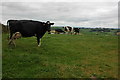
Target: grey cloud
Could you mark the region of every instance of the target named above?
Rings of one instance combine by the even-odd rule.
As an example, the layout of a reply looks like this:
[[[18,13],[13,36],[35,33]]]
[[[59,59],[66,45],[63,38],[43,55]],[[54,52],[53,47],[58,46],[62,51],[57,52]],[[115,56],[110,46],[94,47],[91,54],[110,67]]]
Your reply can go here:
[[[68,2],[49,2],[43,3],[39,2],[35,3],[37,2],[5,2],[2,4],[3,10],[3,23],[4,23],[9,19],[30,19],[46,21],[49,20],[55,22],[55,25],[63,25],[80,26],[98,26],[96,25],[100,24],[104,27],[106,27],[106,25],[110,27],[116,27],[117,17],[117,2],[77,2],[79,3],[75,2],[70,3]],[[109,23],[114,22],[111,24]]]

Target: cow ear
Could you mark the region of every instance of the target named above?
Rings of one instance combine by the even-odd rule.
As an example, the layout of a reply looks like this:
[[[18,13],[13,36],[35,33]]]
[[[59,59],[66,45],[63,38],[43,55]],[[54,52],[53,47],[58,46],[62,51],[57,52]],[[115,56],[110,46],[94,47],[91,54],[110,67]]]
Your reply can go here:
[[[50,23],[50,25],[54,25],[54,23]]]
[[[45,22],[48,24],[50,24],[50,21]]]

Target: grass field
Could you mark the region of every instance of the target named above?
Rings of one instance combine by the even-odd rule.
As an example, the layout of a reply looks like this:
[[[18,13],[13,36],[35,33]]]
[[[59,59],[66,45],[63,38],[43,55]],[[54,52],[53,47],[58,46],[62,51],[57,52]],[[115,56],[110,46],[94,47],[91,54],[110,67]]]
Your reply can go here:
[[[3,34],[2,41],[2,57],[3,61],[2,65],[3,75],[2,73],[3,78],[89,78],[93,77],[100,78],[117,78],[118,76],[118,37],[114,35],[111,33],[100,33],[96,36],[95,33],[89,32],[84,33],[84,29],[81,34],[83,35],[76,35],[56,34],[47,34],[42,38],[42,42],[41,47],[37,47],[36,37],[23,38],[16,40],[16,44],[17,46],[16,48],[8,46],[7,44],[8,42],[7,38],[9,34]]]

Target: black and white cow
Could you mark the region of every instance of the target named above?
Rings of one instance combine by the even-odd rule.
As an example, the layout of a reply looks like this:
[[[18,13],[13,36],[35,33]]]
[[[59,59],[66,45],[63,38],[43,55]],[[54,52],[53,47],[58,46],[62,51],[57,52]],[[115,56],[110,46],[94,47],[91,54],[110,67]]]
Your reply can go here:
[[[68,26],[64,26],[66,27],[63,27],[65,32],[67,33],[65,34],[72,34],[73,32],[73,27]]]
[[[65,32],[61,29],[55,29],[55,34],[62,34],[60,33],[64,34]]]
[[[80,28],[74,28],[74,33],[75,35],[79,34],[80,30]]]
[[[27,37],[36,36],[37,38],[37,42],[39,47],[41,45],[40,41],[43,36],[46,32],[46,31],[50,31],[51,24],[52,25],[54,25],[54,23],[50,23],[50,21],[45,22],[47,23],[43,22],[30,20],[8,20],[7,23],[8,28],[9,26],[10,32],[10,39],[11,39],[13,34],[17,32],[20,32],[22,36],[23,37]]]
[[[66,27],[63,27],[65,32],[69,34],[76,34],[74,35],[79,34],[80,28],[75,28],[68,26],[64,26]]]

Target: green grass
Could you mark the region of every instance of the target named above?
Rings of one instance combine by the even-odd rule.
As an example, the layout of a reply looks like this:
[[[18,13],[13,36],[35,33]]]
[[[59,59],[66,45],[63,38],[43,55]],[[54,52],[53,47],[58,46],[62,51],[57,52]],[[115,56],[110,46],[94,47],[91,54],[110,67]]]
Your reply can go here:
[[[112,33],[103,35],[105,33],[98,33],[100,34],[96,36],[94,32],[87,32],[81,31],[83,35],[75,35],[55,34],[49,34],[51,35],[45,34],[45,35],[42,39],[42,43],[40,47],[37,47],[36,37],[23,38],[16,40],[16,46],[18,47],[11,47],[7,45],[8,41],[7,38],[8,34],[3,34],[2,45],[3,45],[2,50],[3,55],[2,53],[3,63],[2,62],[3,69],[2,67],[3,73],[3,78],[88,78],[92,77],[103,78],[117,78],[118,74],[118,40],[117,36],[113,35]]]

